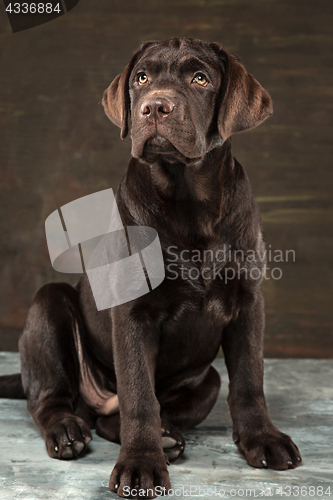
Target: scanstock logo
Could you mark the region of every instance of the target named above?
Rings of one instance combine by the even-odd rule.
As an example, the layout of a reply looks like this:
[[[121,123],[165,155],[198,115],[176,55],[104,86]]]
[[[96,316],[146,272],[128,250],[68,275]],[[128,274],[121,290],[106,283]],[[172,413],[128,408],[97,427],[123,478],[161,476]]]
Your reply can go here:
[[[124,228],[118,209],[112,189],[107,189],[102,191],[80,198],[63,206],[49,215],[45,223],[47,244],[52,265],[55,270],[64,273],[81,273],[86,272],[96,304],[97,310],[104,310],[130,301],[148,293],[162,283],[165,277],[165,271],[162,251],[158,235],[155,229],[149,227],[129,226]]]
[[[53,20],[63,15],[75,7],[79,2],[79,0],[31,0],[27,1],[23,0],[16,1],[4,0],[5,8],[13,33],[17,32],[35,27]]]

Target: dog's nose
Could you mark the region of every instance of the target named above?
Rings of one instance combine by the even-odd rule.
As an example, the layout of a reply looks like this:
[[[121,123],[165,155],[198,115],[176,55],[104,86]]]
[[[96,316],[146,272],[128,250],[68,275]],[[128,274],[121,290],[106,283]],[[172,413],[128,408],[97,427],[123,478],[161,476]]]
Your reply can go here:
[[[165,98],[161,97],[156,98],[151,98],[145,101],[142,105],[141,110],[141,114],[149,121],[158,121],[167,117],[171,114],[174,108],[174,104],[169,100]]]

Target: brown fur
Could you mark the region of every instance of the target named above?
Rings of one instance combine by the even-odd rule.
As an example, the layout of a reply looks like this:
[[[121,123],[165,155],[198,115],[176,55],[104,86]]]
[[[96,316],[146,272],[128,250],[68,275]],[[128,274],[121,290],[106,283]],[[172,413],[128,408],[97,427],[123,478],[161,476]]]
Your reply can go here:
[[[103,311],[97,312],[87,277],[83,276],[75,289],[65,284],[49,284],[39,291],[31,308],[19,346],[22,364],[22,381],[30,412],[44,437],[49,455],[56,458],[70,458],[82,454],[91,438],[90,426],[107,439],[121,443],[120,453],[110,479],[110,489],[123,496],[129,487],[139,486],[149,490],[146,496],[156,496],[158,487],[169,489],[170,485],[166,459],[173,460],[183,454],[185,443],[180,430],[197,425],[206,417],[216,402],[220,385],[219,376],[211,365],[222,344],[230,380],[228,401],[233,422],[233,436],[239,450],[252,467],[295,468],[301,461],[299,451],[290,438],[273,425],[267,411],[263,390],[264,304],[260,279],[252,279],[243,272],[240,277],[226,282],[228,274],[237,267],[237,258],[222,262],[215,256],[224,245],[234,251],[264,251],[264,242],[260,214],[251,192],[249,181],[242,167],[232,155],[230,135],[258,125],[272,113],[272,103],[268,94],[245,68],[239,58],[229,55],[219,44],[176,38],[163,42],[147,42],[136,52],[122,74],[116,77],[104,94],[103,103],[107,116],[120,128],[122,138],[127,135],[129,113],[132,121],[132,158],[117,192],[117,202],[124,226],[150,226],[158,231],[166,264],[166,280],[149,294],[128,303]],[[118,394],[119,413],[94,405],[94,386],[99,402]],[[262,272],[265,264],[258,256],[257,261],[244,263],[247,272],[256,267]],[[206,262],[190,260],[197,252],[203,257],[208,250],[214,256]],[[193,265],[201,272],[196,279],[189,279]],[[171,246],[173,251],[174,268],[167,267]],[[88,377],[93,380],[91,384],[83,382]]]

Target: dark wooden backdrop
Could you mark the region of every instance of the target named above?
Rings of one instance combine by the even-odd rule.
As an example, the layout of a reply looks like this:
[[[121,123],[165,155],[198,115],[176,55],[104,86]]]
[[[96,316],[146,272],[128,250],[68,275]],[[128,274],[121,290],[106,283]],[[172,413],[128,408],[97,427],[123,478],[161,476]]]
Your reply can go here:
[[[267,240],[272,249],[295,249],[297,261],[279,264],[283,272],[283,278],[264,282],[267,312],[266,357],[333,357],[332,282],[333,241],[332,236],[332,98],[333,94],[332,35],[333,18],[332,3],[325,0],[262,1],[200,0],[125,0],[81,0],[77,7],[62,17],[41,26],[12,34],[2,1],[0,7],[0,204],[1,263],[0,270],[0,349],[16,350],[18,336],[24,323],[29,305],[38,287],[50,281],[75,281],[77,276],[60,274],[52,270],[47,251],[43,223],[49,214],[63,204],[80,197],[110,187],[116,189],[129,160],[130,140],[119,140],[119,132],[104,116],[100,102],[104,89],[123,68],[133,51],[145,40],[185,36],[221,42],[228,50],[241,56],[247,68],[273,96],[275,115],[258,129],[234,137],[234,152],[249,174],[263,217]]]

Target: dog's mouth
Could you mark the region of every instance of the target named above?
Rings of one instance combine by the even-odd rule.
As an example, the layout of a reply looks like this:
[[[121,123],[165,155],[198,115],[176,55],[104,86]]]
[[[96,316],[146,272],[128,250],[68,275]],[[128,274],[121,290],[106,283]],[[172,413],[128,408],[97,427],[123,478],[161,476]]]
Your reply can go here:
[[[155,136],[148,138],[145,143],[142,156],[146,156],[151,154],[155,154],[161,155],[166,154],[179,154],[179,152],[172,144],[169,140],[164,137],[160,135],[155,135]]]
[[[178,147],[178,140],[169,139],[163,135],[161,135],[156,130],[152,135],[151,133],[140,148],[140,142],[135,140],[132,133],[132,155],[134,158],[138,158],[145,163],[151,164],[163,159],[168,162],[175,163],[182,162],[180,163],[191,164],[202,157],[199,155],[191,155],[192,151],[188,155],[186,150],[182,151],[182,143],[180,139]]]
[[[169,140],[162,136],[158,134],[149,138],[148,138],[144,145],[143,151],[140,157],[142,161],[149,163],[153,163],[164,157],[167,161],[172,163],[179,162],[187,163],[192,160],[184,156]]]

